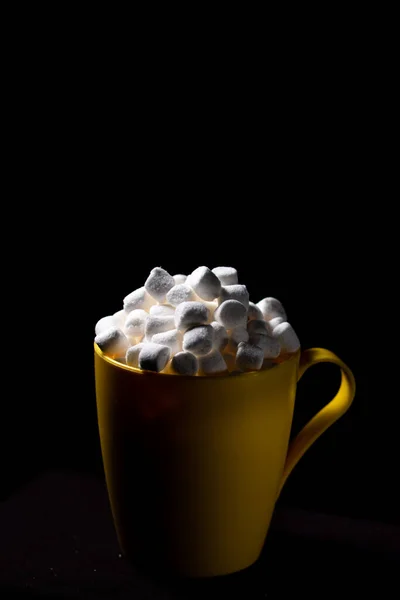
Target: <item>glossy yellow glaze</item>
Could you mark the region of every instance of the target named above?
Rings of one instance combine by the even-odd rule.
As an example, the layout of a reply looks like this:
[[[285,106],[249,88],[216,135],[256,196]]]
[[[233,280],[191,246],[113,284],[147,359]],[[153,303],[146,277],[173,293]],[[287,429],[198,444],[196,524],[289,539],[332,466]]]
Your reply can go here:
[[[257,560],[263,546],[276,500],[284,481],[297,461],[316,438],[350,406],[355,392],[354,378],[348,368],[333,353],[320,349],[307,350],[301,357],[299,352],[270,370],[220,377],[191,377],[143,372],[120,364],[104,356],[95,344],[96,388],[99,430],[108,490],[115,524],[123,553],[137,562],[189,576],[211,576],[231,573],[243,569]],[[304,429],[288,448],[298,378],[311,365],[323,361],[333,362],[342,368],[342,384],[338,394]]]

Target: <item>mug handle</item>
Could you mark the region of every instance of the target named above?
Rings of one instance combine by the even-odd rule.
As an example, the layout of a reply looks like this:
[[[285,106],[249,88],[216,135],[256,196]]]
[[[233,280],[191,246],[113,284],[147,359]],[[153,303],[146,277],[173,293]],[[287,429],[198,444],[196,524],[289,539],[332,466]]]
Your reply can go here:
[[[290,443],[278,494],[278,497],[289,475],[296,464],[306,451],[320,435],[348,410],[355,396],[356,386],[354,377],[350,369],[332,352],[326,349],[320,348],[313,348],[305,351],[301,354],[299,366],[298,381],[307,369],[316,364],[325,362],[332,363],[340,367],[341,371],[341,384],[339,390],[334,398],[311,419]]]

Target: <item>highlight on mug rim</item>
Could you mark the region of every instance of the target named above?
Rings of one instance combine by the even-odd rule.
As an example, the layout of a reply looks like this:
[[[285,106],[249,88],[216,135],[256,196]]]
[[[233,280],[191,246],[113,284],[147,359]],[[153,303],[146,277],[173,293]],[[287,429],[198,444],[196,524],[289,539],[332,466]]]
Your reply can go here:
[[[177,379],[194,380],[218,380],[225,379],[234,380],[238,377],[242,378],[247,377],[261,376],[267,373],[274,372],[282,366],[293,361],[298,361],[301,351],[301,347],[293,353],[288,354],[286,358],[281,362],[275,364],[273,368],[256,370],[245,372],[216,374],[206,375],[182,375],[174,373],[167,373],[150,371],[146,371],[139,368],[130,366],[122,363],[106,355],[95,342],[94,344],[94,348],[97,355],[106,362],[117,368],[142,376],[165,377]]]

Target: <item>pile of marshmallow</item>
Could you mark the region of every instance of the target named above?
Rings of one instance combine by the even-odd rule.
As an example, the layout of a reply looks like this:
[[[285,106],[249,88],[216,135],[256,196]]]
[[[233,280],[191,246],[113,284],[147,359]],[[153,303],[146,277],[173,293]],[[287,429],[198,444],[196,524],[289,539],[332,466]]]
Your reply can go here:
[[[203,375],[235,373],[270,368],[277,363],[277,359],[297,351],[300,346],[299,340],[292,326],[288,323],[284,308],[276,298],[268,297],[255,304],[249,301],[249,294],[245,285],[238,284],[237,270],[231,267],[217,267],[212,270],[204,266],[195,269],[189,276],[179,274],[172,276],[161,267],[153,268],[144,286],[134,291],[124,298],[123,309],[98,321],[95,328],[95,342],[105,355],[122,363],[142,370],[184,375]]]

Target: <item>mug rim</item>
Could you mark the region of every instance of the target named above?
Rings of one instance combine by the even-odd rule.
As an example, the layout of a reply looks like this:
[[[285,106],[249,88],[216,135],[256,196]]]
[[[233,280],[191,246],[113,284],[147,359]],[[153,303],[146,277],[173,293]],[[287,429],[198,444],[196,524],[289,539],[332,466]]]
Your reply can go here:
[[[152,376],[184,379],[187,380],[192,380],[196,379],[201,380],[209,380],[214,379],[222,380],[227,379],[231,380],[236,377],[240,377],[242,379],[244,377],[256,377],[266,373],[274,372],[280,367],[298,359],[301,353],[301,347],[295,352],[281,363],[277,363],[273,369],[263,369],[239,373],[235,375],[230,374],[222,374],[202,375],[198,377],[191,375],[182,375],[174,373],[165,373],[142,370],[138,368],[123,364],[105,355],[96,343],[94,344],[95,353],[106,362],[115,367],[131,373],[142,376]]]

